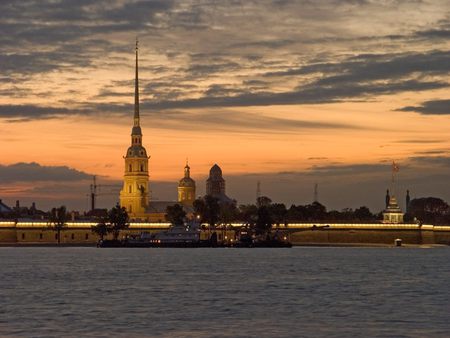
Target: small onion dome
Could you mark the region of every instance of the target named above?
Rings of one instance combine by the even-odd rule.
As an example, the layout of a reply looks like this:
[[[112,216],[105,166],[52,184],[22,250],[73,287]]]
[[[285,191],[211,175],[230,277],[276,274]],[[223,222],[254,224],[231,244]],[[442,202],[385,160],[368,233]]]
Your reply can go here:
[[[195,187],[195,182],[192,178],[188,177],[183,177],[179,182],[179,187]]]
[[[126,157],[147,157],[146,149],[143,147],[139,145],[132,145],[134,146],[130,146],[127,151]]]

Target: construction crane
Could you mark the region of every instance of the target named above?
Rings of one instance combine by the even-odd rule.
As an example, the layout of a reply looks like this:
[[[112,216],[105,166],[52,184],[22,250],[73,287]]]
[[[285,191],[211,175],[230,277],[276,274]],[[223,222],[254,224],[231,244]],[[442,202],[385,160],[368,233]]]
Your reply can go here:
[[[96,201],[98,196],[101,195],[108,195],[117,194],[117,192],[104,192],[100,193],[98,192],[101,188],[106,187],[120,188],[121,186],[122,185],[112,184],[97,184],[96,174],[93,177],[93,182],[90,186],[90,198],[91,210],[94,210],[96,207]]]

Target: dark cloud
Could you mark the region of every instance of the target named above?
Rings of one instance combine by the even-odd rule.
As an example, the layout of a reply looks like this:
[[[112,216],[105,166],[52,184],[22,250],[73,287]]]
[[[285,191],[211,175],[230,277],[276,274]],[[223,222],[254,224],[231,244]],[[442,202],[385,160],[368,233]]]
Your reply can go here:
[[[358,83],[377,80],[387,79],[392,80],[405,77],[417,72],[422,73],[436,73],[440,74],[450,72],[450,61],[448,56],[450,51],[433,51],[428,53],[394,54],[362,54],[351,57],[344,61],[339,63],[325,63],[313,64],[297,68],[293,68],[285,71],[267,73],[265,76],[282,76],[303,75],[315,73],[327,74],[334,73],[338,73],[335,75],[326,75],[314,83],[317,85],[335,85],[341,83],[345,83],[354,82]]]
[[[77,109],[73,109],[43,106],[31,105],[0,105],[0,118],[6,119],[12,122],[22,122],[31,120],[42,119],[46,119],[64,115],[66,116],[73,115],[87,114],[89,110]]]
[[[145,105],[141,105],[141,116],[150,115],[153,122],[158,121],[158,127],[162,128],[178,130],[179,129],[185,130],[187,126],[191,126],[193,129],[204,128],[208,130],[235,132],[264,130],[271,133],[277,133],[298,132],[302,130],[313,129],[360,129],[363,127],[350,124],[322,122],[279,118],[243,112],[227,111],[212,111],[192,112],[171,110],[157,111],[150,109]],[[0,105],[0,118],[4,118],[9,122],[25,122],[40,119],[49,119],[64,116],[74,115],[93,116],[99,115],[130,116],[133,108],[133,104],[85,104],[83,108],[75,109],[36,106],[32,105],[21,105],[17,106],[9,105]]]
[[[235,43],[228,46],[231,48],[240,48],[238,49],[245,48],[278,48],[283,47],[296,43],[296,41],[291,39],[273,39],[275,40],[255,41],[251,41]]]
[[[450,169],[450,156],[415,156],[417,157],[413,157],[409,158],[410,161],[414,163],[431,167],[442,167]]]
[[[364,175],[378,173],[389,173],[391,168],[390,164],[362,164],[340,165],[333,165],[313,166],[309,169],[308,174],[318,176],[327,176],[334,175],[332,176],[345,175],[358,175],[362,174]]]
[[[435,100],[427,101],[423,102],[420,106],[408,106],[398,109],[398,111],[416,112],[425,115],[450,115],[450,99],[445,99],[443,100]]]
[[[44,166],[34,162],[31,163],[19,163],[8,165],[0,165],[0,182],[4,184],[16,182],[49,181],[78,181],[88,179],[93,176],[89,174],[66,166]]]
[[[252,93],[243,93],[239,95],[229,96],[206,96],[196,99],[189,99],[170,101],[162,101],[158,102],[150,101],[146,101],[142,104],[150,109],[198,108],[209,107],[258,106],[283,105],[308,104],[314,104],[340,102],[350,98],[357,98],[365,101],[367,96],[393,94],[406,91],[419,91],[444,88],[449,87],[448,83],[436,81],[432,82],[411,80],[383,84],[377,83],[360,84],[356,83],[350,83],[331,86],[322,86],[308,85],[289,92],[277,93],[266,92]]]
[[[443,141],[444,140],[432,139],[409,139],[405,140],[395,141],[395,143],[403,143],[420,144],[427,144],[438,143],[442,143]]]

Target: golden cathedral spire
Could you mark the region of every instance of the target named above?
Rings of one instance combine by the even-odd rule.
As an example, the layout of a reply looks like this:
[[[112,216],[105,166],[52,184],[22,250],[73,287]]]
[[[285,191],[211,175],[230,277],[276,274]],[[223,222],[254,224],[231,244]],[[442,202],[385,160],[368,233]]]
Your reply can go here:
[[[138,44],[138,40],[136,36],[136,44],[135,51],[136,55],[135,58],[135,94],[134,115],[134,127],[139,127],[140,125],[139,103],[139,88],[138,67],[138,48],[139,50]]]
[[[126,155],[124,156],[125,162],[124,184],[120,194],[120,205],[126,208],[129,214],[131,219],[147,219],[147,214],[146,210],[149,202],[149,189],[148,158],[146,150],[142,144],[142,133],[140,125],[139,103],[138,66],[138,41],[136,38],[136,47],[135,51],[136,55],[135,84],[135,96],[134,119],[131,135],[131,145],[128,149]]]

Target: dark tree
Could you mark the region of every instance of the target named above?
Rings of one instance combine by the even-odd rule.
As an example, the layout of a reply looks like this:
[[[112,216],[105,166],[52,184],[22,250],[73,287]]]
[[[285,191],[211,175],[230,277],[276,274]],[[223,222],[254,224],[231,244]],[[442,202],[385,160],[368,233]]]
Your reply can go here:
[[[206,222],[205,221],[204,216],[206,213],[206,207],[205,202],[203,198],[197,198],[193,203],[194,213],[195,217],[202,223]]]
[[[61,236],[61,232],[67,228],[67,224],[66,223],[68,219],[67,211],[65,206],[61,206],[58,208],[54,208],[50,211],[50,215],[49,219],[50,221],[49,228],[52,230],[57,232],[57,241],[58,245],[60,244]]]
[[[237,216],[238,220],[242,222],[251,226],[253,226],[256,222],[258,214],[258,209],[256,206],[252,204],[247,204],[249,205],[240,205],[239,207],[239,211]]]
[[[210,228],[214,228],[217,223],[218,223],[219,219],[220,208],[218,199],[209,195],[204,196],[206,197],[195,200],[193,204],[195,211],[196,216],[199,216],[201,223],[209,223]]]
[[[307,216],[308,220],[311,221],[317,221],[326,219],[327,216],[326,207],[321,204],[318,202],[314,202],[311,204],[306,206]]]
[[[238,215],[238,211],[235,203],[222,203],[218,206],[220,207],[219,216],[219,220],[222,224],[227,225],[236,220]]]
[[[292,223],[307,221],[307,211],[305,206],[301,206],[291,205],[291,206],[288,210],[287,216],[287,220]]]
[[[205,211],[206,211],[205,216],[205,221],[209,224],[211,228],[214,228],[217,223],[218,223],[219,217],[220,208],[218,199],[212,196],[208,195],[206,195],[204,199],[206,208]]]
[[[376,220],[376,217],[370,212],[369,208],[365,207],[366,206],[362,206],[360,207],[354,211],[353,216],[354,216],[354,220],[361,221],[372,221]]]
[[[125,208],[120,206],[118,203],[116,206],[111,209],[108,213],[109,220],[110,226],[110,231],[112,232],[114,241],[115,240],[117,240],[120,234],[120,231],[127,229],[129,226],[129,217],[127,212]]]
[[[274,223],[278,224],[276,225],[284,224],[286,221],[287,214],[287,210],[285,205],[281,203],[274,203],[270,205],[269,204],[268,208]]]
[[[439,198],[431,197],[425,198],[419,198],[411,200],[409,207],[409,211],[410,217],[415,218],[422,223],[440,224],[444,224],[450,222],[450,210],[449,206],[446,202]]]
[[[262,206],[258,208],[257,220],[256,222],[255,229],[257,234],[267,234],[271,229],[271,228],[273,221],[268,207],[266,206]]]
[[[103,241],[105,236],[110,232],[110,227],[108,223],[108,218],[106,217],[102,217],[97,225],[92,226],[91,231],[95,234],[99,236],[102,241]]]
[[[175,226],[181,226],[184,224],[184,220],[186,216],[186,212],[184,211],[182,206],[180,204],[176,204],[172,206],[167,206],[166,211],[166,220],[168,221]]]
[[[269,197],[265,196],[261,196],[257,198],[257,207],[265,206],[269,206],[272,202],[272,201]]]

